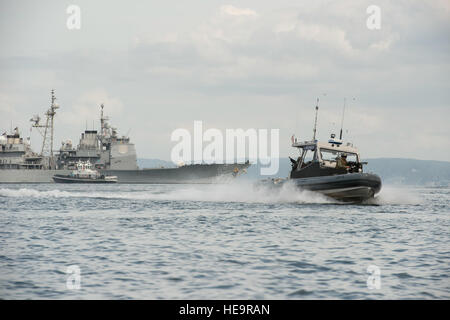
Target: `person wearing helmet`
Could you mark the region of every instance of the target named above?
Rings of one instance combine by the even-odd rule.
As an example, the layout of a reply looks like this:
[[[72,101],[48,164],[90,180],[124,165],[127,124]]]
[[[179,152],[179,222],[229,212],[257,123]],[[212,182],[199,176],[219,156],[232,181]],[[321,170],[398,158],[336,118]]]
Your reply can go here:
[[[347,168],[348,165],[347,160],[347,155],[344,153],[342,153],[340,157],[337,159],[336,168]]]

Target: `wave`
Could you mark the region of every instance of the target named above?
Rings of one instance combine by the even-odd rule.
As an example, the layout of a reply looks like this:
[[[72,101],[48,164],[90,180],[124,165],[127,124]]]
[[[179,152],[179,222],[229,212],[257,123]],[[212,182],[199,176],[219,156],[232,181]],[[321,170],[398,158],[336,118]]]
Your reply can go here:
[[[406,187],[403,188],[398,186],[394,187],[395,186],[383,186],[380,193],[373,199],[369,201],[370,204],[387,205],[419,205],[423,203],[424,199],[419,195],[415,189]]]
[[[73,192],[62,191],[58,190],[42,191],[34,189],[23,188],[19,189],[15,189],[1,188],[0,191],[0,197],[17,197],[22,198],[31,197],[35,198],[50,197],[68,197],[73,196]]]
[[[128,191],[119,189],[114,191],[110,189],[106,190],[92,192],[91,190],[83,191],[60,190],[56,189],[47,191],[27,188],[16,189],[0,188],[0,197],[37,198],[89,198],[135,200],[176,201],[230,202],[257,203],[340,203],[336,201],[318,193],[305,190],[301,191],[294,186],[288,183],[284,184],[281,188],[276,189],[268,187],[261,187],[255,188],[254,184],[247,182],[239,183],[204,185],[166,185],[161,188],[157,187],[153,187],[149,190]],[[415,189],[388,186],[384,186],[379,194],[373,199],[368,202],[368,204],[380,205],[418,205],[423,203],[423,198],[419,195]]]
[[[191,186],[181,190],[177,190],[175,194],[170,194],[170,200],[187,200],[202,201],[225,202],[238,202],[261,203],[331,203],[333,200],[315,192],[307,191],[300,191],[291,184],[284,184],[281,188],[277,189],[266,187],[260,187],[256,188],[253,183],[233,183],[224,185],[212,185],[207,187]]]
[[[333,200],[315,192],[306,191],[300,191],[290,184],[285,184],[280,189],[275,189],[263,187],[255,188],[253,184],[249,183],[235,183],[231,184],[215,185],[165,186],[170,190],[152,189],[154,190],[124,191],[119,190],[115,191],[108,190],[92,192],[88,191],[49,190],[45,191],[26,188],[16,189],[0,188],[0,197],[35,198],[98,198],[132,200],[178,201],[228,202],[261,203],[333,203]]]

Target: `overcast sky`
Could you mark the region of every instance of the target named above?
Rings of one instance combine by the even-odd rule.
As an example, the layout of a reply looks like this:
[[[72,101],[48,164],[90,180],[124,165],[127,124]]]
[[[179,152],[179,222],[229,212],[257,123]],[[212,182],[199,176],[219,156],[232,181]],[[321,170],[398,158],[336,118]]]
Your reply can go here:
[[[450,4],[449,0],[435,1],[285,1],[214,1],[210,0],[168,1],[2,1],[0,7],[0,131],[9,130],[11,125],[19,126],[23,135],[28,136],[31,115],[38,113],[42,115],[49,105],[51,88],[55,89],[60,106],[56,120],[56,146],[65,138],[77,142],[84,127],[98,126],[99,105],[103,103],[114,125],[124,134],[129,133],[137,148],[138,157],[170,159],[170,150],[176,144],[169,140],[173,130],[183,127],[193,131],[193,120],[203,120],[205,128],[280,128],[280,156],[294,155],[289,139],[293,133],[302,140],[312,138],[315,99],[320,98],[318,137],[326,140],[331,132],[338,132],[344,97],[348,100],[344,137],[359,147],[363,157],[406,157],[450,161]],[[81,30],[69,30],[66,26],[67,8],[72,3],[81,8]],[[366,25],[368,6],[374,4],[381,8],[381,30],[369,30]],[[37,135],[31,138],[35,150],[39,150]]]

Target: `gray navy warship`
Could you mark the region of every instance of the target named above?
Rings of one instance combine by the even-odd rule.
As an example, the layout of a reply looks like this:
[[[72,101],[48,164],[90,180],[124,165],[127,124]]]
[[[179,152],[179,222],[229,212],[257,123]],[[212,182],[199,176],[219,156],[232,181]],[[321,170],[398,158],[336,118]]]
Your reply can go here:
[[[100,133],[96,130],[86,130],[82,133],[78,146],[74,147],[70,140],[63,142],[59,150],[54,151],[53,146],[54,124],[54,117],[59,106],[52,89],[51,104],[46,113],[46,121],[42,124],[40,116],[35,116],[31,119],[32,127],[37,129],[41,133],[43,140],[40,152],[32,151],[29,138],[23,140],[17,127],[10,134],[4,133],[0,136],[0,183],[53,183],[52,177],[56,174],[66,175],[76,168],[76,164],[80,161],[90,161],[101,174],[117,176],[119,183],[208,183],[223,182],[225,177],[233,177],[245,172],[250,162],[229,164],[191,164],[168,168],[160,168],[142,169],[138,168],[135,147],[128,136],[118,136],[117,129],[111,126],[103,112],[104,105],[101,105],[100,126]]]

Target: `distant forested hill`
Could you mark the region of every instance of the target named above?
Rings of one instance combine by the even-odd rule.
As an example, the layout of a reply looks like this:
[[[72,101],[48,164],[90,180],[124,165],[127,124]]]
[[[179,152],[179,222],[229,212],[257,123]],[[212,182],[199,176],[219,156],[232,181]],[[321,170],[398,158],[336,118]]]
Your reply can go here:
[[[386,183],[396,183],[416,185],[450,185],[450,162],[441,161],[425,160],[390,158],[377,158],[375,159],[368,159],[367,171],[371,171],[379,174]]]

